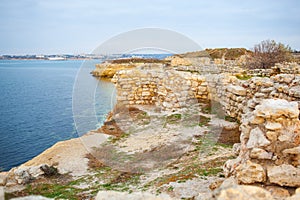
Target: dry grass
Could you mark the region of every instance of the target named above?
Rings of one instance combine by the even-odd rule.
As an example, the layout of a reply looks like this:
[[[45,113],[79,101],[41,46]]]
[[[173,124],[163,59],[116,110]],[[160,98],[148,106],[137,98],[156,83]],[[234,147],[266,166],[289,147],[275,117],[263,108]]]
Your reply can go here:
[[[113,64],[120,64],[135,63],[167,63],[167,61],[166,60],[162,60],[151,58],[148,59],[144,58],[127,58],[125,59],[118,59],[110,61]]]
[[[89,168],[92,169],[96,169],[106,166],[96,158],[90,153],[87,153],[85,157],[89,159],[88,164]]]

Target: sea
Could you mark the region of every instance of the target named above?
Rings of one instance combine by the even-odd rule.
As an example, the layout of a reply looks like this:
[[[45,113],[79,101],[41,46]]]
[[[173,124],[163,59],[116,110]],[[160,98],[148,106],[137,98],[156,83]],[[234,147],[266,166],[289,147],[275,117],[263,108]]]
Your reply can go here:
[[[115,99],[115,86],[109,80],[101,79],[92,76],[90,72],[95,68],[95,64],[102,62],[104,60],[64,60],[60,61],[40,60],[0,60],[0,171],[7,171],[31,159],[39,154],[59,141],[67,140],[81,136],[89,131],[101,127],[107,115],[116,103]],[[172,54],[141,54],[137,55],[123,55],[120,57],[129,57],[133,56],[137,57],[162,59]]]
[[[114,85],[109,81],[96,79],[90,73],[95,67],[95,63],[101,63],[101,60],[90,60],[86,61],[78,60],[51,61],[45,60],[0,60],[0,171],[6,171],[31,159],[53,145],[57,142],[80,136],[91,130],[99,128],[102,124],[107,114],[111,109],[114,104]],[[90,113],[83,115],[86,110],[85,105],[89,105],[91,101],[81,102],[86,99],[87,94],[93,98],[93,102],[90,106],[95,120],[89,120]],[[86,87],[82,96],[79,91],[84,87]],[[83,81],[80,84],[78,80]],[[79,120],[82,118],[86,120]]]

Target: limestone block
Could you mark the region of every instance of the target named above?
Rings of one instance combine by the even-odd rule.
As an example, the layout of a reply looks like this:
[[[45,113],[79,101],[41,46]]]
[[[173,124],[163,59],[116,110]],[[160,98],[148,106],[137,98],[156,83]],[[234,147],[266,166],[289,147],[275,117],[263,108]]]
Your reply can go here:
[[[273,87],[269,87],[265,88],[261,88],[260,91],[262,93],[269,93],[275,90],[275,88]]]
[[[284,83],[288,84],[292,82],[295,77],[295,75],[291,74],[279,74],[273,77],[274,81],[281,83]]]
[[[281,129],[282,127],[283,126],[279,123],[269,122],[267,122],[265,126],[266,128],[266,129],[275,131]]]
[[[276,166],[271,166],[267,168],[267,172],[268,176],[270,182],[273,183],[277,184],[281,186],[300,187],[300,169],[298,168],[296,168],[291,165],[283,164],[284,165]]]
[[[259,148],[253,148],[250,153],[250,157],[256,159],[272,159],[273,154],[272,152],[268,152],[263,149]]]
[[[230,84],[227,88],[228,91],[233,93],[237,95],[244,96],[246,96],[247,91],[246,90],[246,89],[240,86],[231,85]]]
[[[267,138],[271,141],[273,142],[277,140],[278,136],[278,132],[272,131],[267,131],[266,134]]]
[[[288,190],[278,186],[267,186],[265,189],[270,192],[272,196],[276,199],[287,199],[285,198],[290,197],[289,191]]]
[[[270,193],[268,191],[256,186],[242,185],[236,185],[222,190],[221,191],[219,195],[216,199],[219,200],[274,200],[274,199]]]
[[[287,200],[299,200],[300,198],[300,193],[297,193],[292,196],[285,199]]]
[[[300,146],[298,146],[293,148],[287,149],[286,149],[282,152],[285,154],[300,154]]]
[[[249,184],[257,182],[262,182],[266,181],[266,174],[264,169],[261,165],[254,163],[249,160],[246,161],[246,162],[240,165],[236,168],[236,177],[239,183]]]
[[[298,106],[297,102],[289,102],[285,100],[281,99],[266,99],[262,101],[261,105],[256,106],[254,114],[262,117],[269,118],[272,116],[273,118],[277,118],[281,116],[283,116],[293,118],[298,118],[299,114]]]
[[[268,141],[264,134],[261,130],[260,128],[256,127],[256,128],[251,130],[250,134],[249,139],[246,146],[247,146],[247,148],[261,147],[266,146],[270,144],[270,143],[269,139]]]
[[[148,91],[143,91],[142,94],[142,96],[150,96],[152,94]]]
[[[300,86],[293,86],[295,87],[291,87],[289,90],[289,95],[299,98],[300,98]]]
[[[232,148],[232,149],[234,153],[234,154],[238,156],[240,152],[241,147],[241,143],[235,143]]]
[[[259,117],[254,116],[250,117],[250,123],[255,125],[264,123],[265,119],[263,117]]]

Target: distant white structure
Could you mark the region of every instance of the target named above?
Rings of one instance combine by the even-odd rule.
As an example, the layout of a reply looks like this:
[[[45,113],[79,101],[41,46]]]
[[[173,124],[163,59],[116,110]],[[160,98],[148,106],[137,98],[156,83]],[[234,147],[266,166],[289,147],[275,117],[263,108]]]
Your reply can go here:
[[[61,60],[66,60],[66,58],[65,57],[61,57],[55,56],[57,57],[48,57],[48,60],[56,61]]]

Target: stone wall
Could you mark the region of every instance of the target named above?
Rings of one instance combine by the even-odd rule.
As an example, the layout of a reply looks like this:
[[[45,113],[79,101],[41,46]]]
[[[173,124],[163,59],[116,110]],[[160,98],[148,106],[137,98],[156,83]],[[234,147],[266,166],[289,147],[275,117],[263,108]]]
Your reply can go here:
[[[300,126],[298,104],[295,102],[290,102],[280,99],[266,99],[261,102],[261,104],[256,106],[254,112],[249,112],[243,117],[241,127],[241,143],[239,155],[237,159],[227,161],[224,167],[224,170],[227,176],[233,176],[237,179],[239,183],[247,184],[258,183],[263,183],[276,184],[281,186],[300,187]]]
[[[209,61],[204,62],[202,59],[198,58],[192,58],[188,59],[190,63],[189,65],[175,65],[173,66],[175,70],[182,71],[186,71],[197,72],[201,74],[212,74],[229,73],[234,75],[239,74],[245,74],[253,76],[256,76],[269,77],[273,75],[280,74],[300,74],[300,65],[296,63],[291,63],[277,64],[273,67],[269,69],[246,69],[242,67],[242,64],[240,64],[236,61],[233,61],[227,60],[223,62],[207,62]]]
[[[178,71],[163,65],[148,65],[129,70],[124,70],[117,72],[113,79],[116,84],[117,90],[117,98],[118,102],[127,105],[156,105],[166,110],[170,110],[187,107],[191,104],[204,100],[213,100],[219,102],[223,107],[226,114],[240,120],[243,114],[254,110],[255,106],[259,104],[263,99],[272,98],[284,99],[288,101],[297,101],[300,105],[300,75],[286,74],[279,74],[269,78],[265,77],[254,77],[248,80],[240,80],[229,74],[212,74],[202,75],[198,73],[194,73],[185,71]]]
[[[189,103],[198,101],[200,99],[208,99],[208,89],[206,80],[204,76],[193,74],[189,72],[179,72],[175,70],[167,68],[163,65],[145,66],[129,70],[123,70],[116,73],[112,81],[116,83],[117,93],[117,101],[122,104],[129,105],[156,105],[166,110],[169,110],[186,107]]]
[[[224,106],[224,110],[229,116],[234,117],[240,119],[242,115],[250,111],[253,111],[256,106],[264,99],[273,98],[284,99],[288,101],[296,101],[300,104],[300,75],[284,74],[279,74],[269,78],[265,77],[254,77],[248,80],[240,80],[234,77],[226,75],[218,75],[215,81],[218,83],[216,87],[217,91],[217,95],[221,104]]]
[[[151,65],[134,69],[119,71],[114,77],[118,92],[117,98],[118,102],[129,105],[141,104],[148,105],[156,105],[165,110],[174,110],[186,107],[203,100],[218,101],[222,106],[226,115],[239,119],[241,123],[240,127],[241,133],[240,141],[238,158],[234,160],[229,160],[223,168],[227,176],[233,176],[241,183],[246,184],[259,183],[276,184],[281,186],[300,187],[300,123],[299,119],[300,97],[300,74],[279,74],[269,77],[254,77],[248,80],[240,80],[231,74],[223,73],[202,75],[191,70],[179,71],[169,67],[163,66],[155,66]]]

